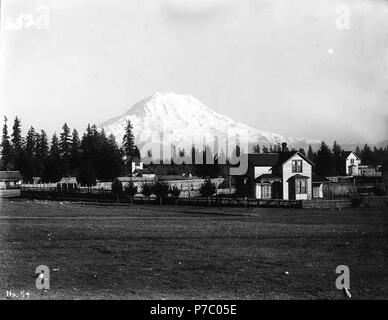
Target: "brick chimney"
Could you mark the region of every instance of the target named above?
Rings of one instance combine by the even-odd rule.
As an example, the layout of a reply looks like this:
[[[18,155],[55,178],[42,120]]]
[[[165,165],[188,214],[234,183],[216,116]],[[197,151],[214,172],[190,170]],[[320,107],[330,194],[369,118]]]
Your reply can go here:
[[[285,142],[283,142],[281,146],[281,151],[284,152],[288,151],[287,143]]]

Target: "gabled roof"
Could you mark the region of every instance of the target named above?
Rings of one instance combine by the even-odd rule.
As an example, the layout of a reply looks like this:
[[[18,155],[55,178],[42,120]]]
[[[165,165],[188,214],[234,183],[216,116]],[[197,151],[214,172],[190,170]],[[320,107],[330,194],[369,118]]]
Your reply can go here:
[[[252,153],[248,154],[248,162],[253,166],[269,166],[271,167],[275,165],[278,161],[279,157],[279,153]]]
[[[280,152],[279,155],[279,160],[277,164],[279,166],[283,165],[286,162],[295,155],[297,154],[298,155],[307,162],[313,166],[315,166],[315,164],[309,159],[301,153],[298,151],[288,151],[284,152]]]
[[[357,154],[353,151],[344,151],[341,153],[341,157],[345,159],[348,158],[349,155],[353,153],[359,161],[359,158]]]
[[[0,171],[0,179],[2,179],[7,180],[5,179],[14,180],[21,180],[23,179],[21,173],[18,171]]]
[[[249,163],[253,166],[269,166],[271,167],[276,166],[280,166],[286,162],[295,155],[297,154],[307,162],[314,166],[314,163],[304,155],[297,151],[283,151],[285,152],[269,153],[252,153],[248,154],[248,159]]]

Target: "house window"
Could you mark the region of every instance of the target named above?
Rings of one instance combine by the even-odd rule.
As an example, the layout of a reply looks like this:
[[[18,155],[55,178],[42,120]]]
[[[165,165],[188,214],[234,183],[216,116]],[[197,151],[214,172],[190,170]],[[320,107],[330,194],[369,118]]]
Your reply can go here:
[[[350,159],[350,162],[353,166],[354,162],[354,159]]]
[[[307,192],[307,181],[305,181],[297,180],[296,183],[296,194],[306,194]]]
[[[293,160],[292,163],[292,173],[301,173],[302,171],[302,160]]]

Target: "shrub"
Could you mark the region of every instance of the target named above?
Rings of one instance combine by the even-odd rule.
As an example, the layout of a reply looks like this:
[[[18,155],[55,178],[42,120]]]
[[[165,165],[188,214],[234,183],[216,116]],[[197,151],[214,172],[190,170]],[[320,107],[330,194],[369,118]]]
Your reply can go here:
[[[206,179],[204,183],[202,185],[199,191],[200,191],[200,195],[203,197],[207,197],[211,196],[216,192],[216,188],[214,183],[209,179]]]
[[[169,190],[169,184],[166,182],[160,179],[159,179],[154,183],[153,187],[153,191],[155,195],[159,198],[162,198],[168,196]]]
[[[125,193],[131,197],[131,198],[137,194],[138,190],[137,186],[135,186],[133,182],[129,182],[129,183],[125,188]]]
[[[148,197],[152,195],[153,191],[153,185],[150,183],[144,182],[146,183],[143,183],[141,187],[142,191],[142,194],[146,197]]]
[[[121,182],[117,179],[115,179],[112,184],[112,193],[116,195],[117,197],[117,202],[119,202],[119,196],[123,191],[123,187]]]
[[[174,186],[169,189],[169,194],[171,194],[171,196],[176,198],[179,197],[179,196],[181,192],[181,190],[176,186]]]

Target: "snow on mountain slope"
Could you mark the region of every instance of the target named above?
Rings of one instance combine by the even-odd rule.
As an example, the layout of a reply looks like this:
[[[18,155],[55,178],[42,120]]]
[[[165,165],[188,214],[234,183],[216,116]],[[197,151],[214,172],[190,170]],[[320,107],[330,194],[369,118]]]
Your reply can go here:
[[[121,143],[127,119],[131,120],[136,143],[140,148],[145,144],[150,142],[157,143],[169,144],[186,148],[196,142],[205,140],[208,143],[214,143],[214,137],[219,137],[219,142],[221,143],[227,132],[247,132],[247,141],[250,145],[258,143],[261,145],[266,145],[286,142],[292,145],[302,145],[319,143],[319,141],[314,139],[302,139],[286,137],[280,134],[257,130],[239,122],[236,122],[228,117],[215,112],[190,95],[180,95],[172,93],[157,93],[137,103],[123,115],[112,119],[105,122],[100,125],[107,134],[113,133],[119,143]],[[165,133],[164,140],[160,136],[161,131]],[[240,137],[242,142],[246,138]]]

